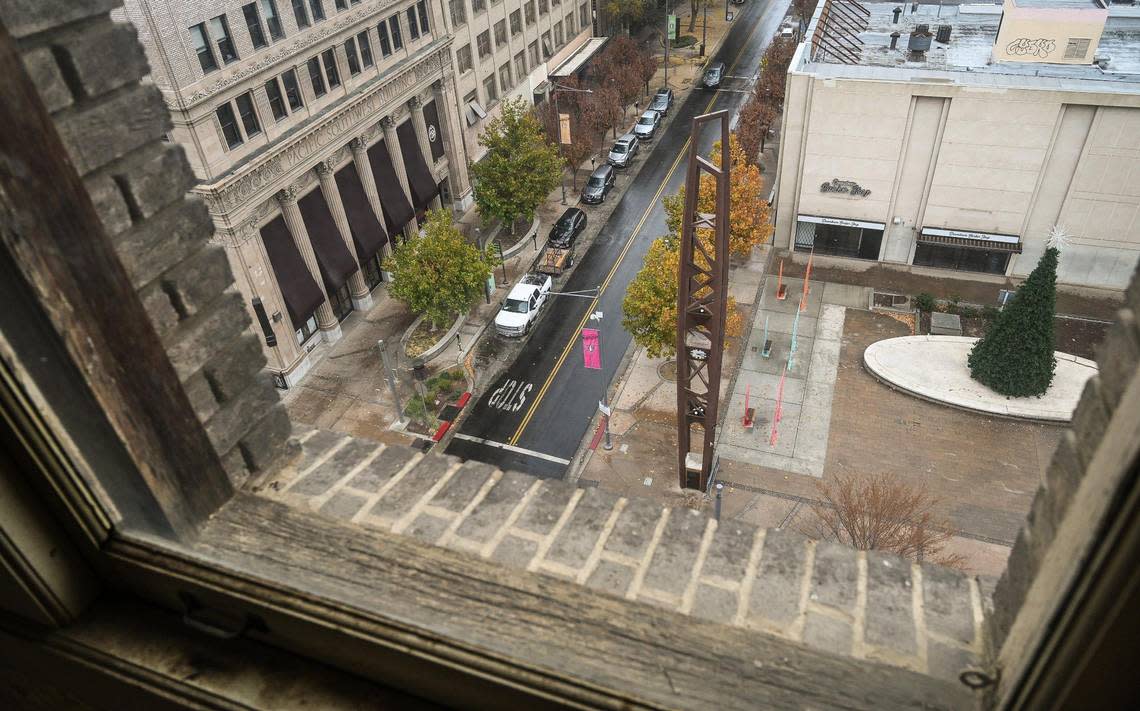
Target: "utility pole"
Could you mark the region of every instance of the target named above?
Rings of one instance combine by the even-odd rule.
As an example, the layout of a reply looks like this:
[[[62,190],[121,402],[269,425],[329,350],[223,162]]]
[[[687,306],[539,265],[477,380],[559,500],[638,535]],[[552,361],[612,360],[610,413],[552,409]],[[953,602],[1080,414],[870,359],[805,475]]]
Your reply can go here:
[[[669,10],[669,2],[666,0],[665,6],[666,12],[665,17],[666,23],[665,42],[664,65],[664,81],[665,87],[669,86],[668,78],[669,62],[669,46],[670,42],[669,38],[671,27],[671,22]]]
[[[599,371],[601,379],[602,389],[600,402],[605,420],[605,434],[604,447],[607,451],[612,450],[613,446],[611,441],[609,408],[608,399],[608,390],[602,358],[603,353],[602,348],[602,322],[603,312],[599,311],[595,311],[590,315],[589,320],[598,322],[597,332]]]
[[[702,37],[701,52],[700,56],[704,57],[706,53],[707,37],[708,6],[710,0],[703,0],[703,16]]]

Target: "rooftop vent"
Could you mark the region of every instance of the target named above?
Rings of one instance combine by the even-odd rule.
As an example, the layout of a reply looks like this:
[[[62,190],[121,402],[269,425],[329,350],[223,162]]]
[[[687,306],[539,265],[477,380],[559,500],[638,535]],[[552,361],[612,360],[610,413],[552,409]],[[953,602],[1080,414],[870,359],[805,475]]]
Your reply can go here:
[[[1093,63],[1101,69],[1104,70],[1108,69],[1111,60],[1111,56],[1100,54],[1096,54],[1094,57]]]
[[[930,49],[933,36],[928,32],[920,32],[916,30],[910,34],[908,42],[908,50],[913,53],[922,54]]]
[[[901,35],[902,34],[897,31],[891,33],[890,38],[890,49],[897,49],[897,44],[898,40]]]
[[[897,24],[900,16],[904,9],[901,6],[897,6],[892,10],[893,16],[892,24]]]
[[[952,26],[948,24],[938,25],[936,41],[943,44],[949,43],[951,36]]]
[[[920,34],[924,34],[929,33],[929,24],[917,24],[914,31]]]

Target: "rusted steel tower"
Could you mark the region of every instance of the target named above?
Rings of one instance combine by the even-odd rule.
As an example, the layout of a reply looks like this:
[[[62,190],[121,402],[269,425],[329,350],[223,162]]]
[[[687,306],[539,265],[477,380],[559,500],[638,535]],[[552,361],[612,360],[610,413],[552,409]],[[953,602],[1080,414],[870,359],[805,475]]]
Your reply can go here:
[[[729,113],[723,110],[694,117],[690,142],[681,237],[678,300],[677,366],[678,404],[678,466],[681,488],[706,490],[713,472],[713,446],[716,432],[724,335],[727,315],[729,183]],[[708,124],[720,124],[720,168],[701,155],[699,149],[702,130]],[[710,176],[716,187],[715,214],[699,213],[697,209],[701,179],[706,175]],[[694,427],[698,424],[702,445],[693,451]]]

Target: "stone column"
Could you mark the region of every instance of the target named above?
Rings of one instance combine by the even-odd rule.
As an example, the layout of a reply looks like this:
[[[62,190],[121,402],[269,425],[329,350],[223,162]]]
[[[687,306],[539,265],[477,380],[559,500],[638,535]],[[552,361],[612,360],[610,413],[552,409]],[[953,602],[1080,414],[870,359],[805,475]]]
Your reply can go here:
[[[331,344],[341,338],[341,329],[338,321],[332,310],[311,242],[298,205],[298,189],[294,186],[290,186],[277,193],[276,197],[280,205],[283,217],[296,246],[318,287],[325,296],[325,300],[318,308],[316,313],[318,326],[324,339]]]
[[[362,274],[351,234],[351,230],[335,178],[333,162],[330,160],[319,163],[316,168],[322,192],[328,204],[338,230],[353,260],[357,265],[357,270],[350,276],[348,281],[350,296],[354,309],[363,313],[369,311],[372,305],[372,300],[369,290]]]
[[[351,140],[349,144],[355,166],[361,181],[366,195],[379,223],[387,230],[383,213],[382,205],[374,177],[365,141],[361,136]],[[392,247],[392,236],[389,234],[389,238],[382,250],[382,257],[386,258],[390,254]]]
[[[432,157],[428,135],[426,121],[423,114],[423,103],[417,95],[409,100],[409,104],[413,127],[419,144],[420,150],[425,162],[429,167],[434,182],[435,179],[434,161]],[[442,207],[440,198],[438,195],[432,200],[431,209],[438,209]]]
[[[386,116],[380,121],[384,134],[384,140],[401,188],[411,203],[411,194],[395,123],[391,116]],[[419,227],[414,217],[403,229],[406,237],[410,239],[417,237]]]
[[[456,106],[456,98],[454,82],[450,76],[446,76],[431,87],[442,126],[445,152],[448,163],[449,182],[453,201],[453,209],[461,214],[471,207],[473,200],[472,190],[468,173],[467,156],[463,144],[462,128]]]

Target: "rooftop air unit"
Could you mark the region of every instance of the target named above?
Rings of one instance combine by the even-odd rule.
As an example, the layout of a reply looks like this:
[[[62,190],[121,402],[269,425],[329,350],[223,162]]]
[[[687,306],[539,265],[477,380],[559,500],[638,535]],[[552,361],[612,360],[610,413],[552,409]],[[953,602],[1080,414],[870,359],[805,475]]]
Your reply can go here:
[[[951,38],[952,26],[948,24],[938,25],[936,41],[943,44],[948,44]]]

